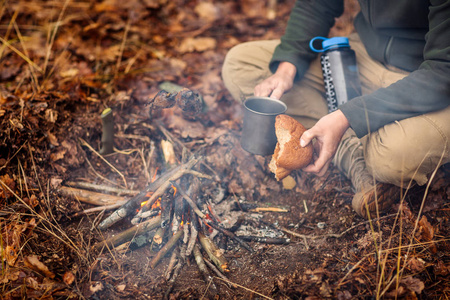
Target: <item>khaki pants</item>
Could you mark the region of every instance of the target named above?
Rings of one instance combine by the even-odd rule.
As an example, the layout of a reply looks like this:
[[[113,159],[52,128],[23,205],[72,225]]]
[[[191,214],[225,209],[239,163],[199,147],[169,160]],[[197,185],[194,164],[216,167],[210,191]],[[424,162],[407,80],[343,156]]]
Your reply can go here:
[[[427,182],[431,173],[438,167],[450,161],[450,106],[445,109],[399,121],[387,125],[361,139],[364,148],[366,165],[376,180],[405,187],[412,179],[421,186]],[[238,45],[231,49],[227,55],[222,70],[222,75],[225,85],[233,97],[237,100],[242,100],[253,95],[253,90],[256,85],[272,74],[268,68],[269,63],[275,48],[279,44],[279,40],[249,42]],[[324,94],[323,82],[319,58],[312,62],[309,69],[302,80],[295,83],[293,88],[280,99],[288,105],[287,113],[298,120],[308,128],[312,127],[318,119],[327,114],[327,106]],[[386,87],[408,75],[408,72],[388,67],[370,58],[357,35],[353,34],[350,38],[350,44],[356,54],[363,94],[371,93],[379,88]]]

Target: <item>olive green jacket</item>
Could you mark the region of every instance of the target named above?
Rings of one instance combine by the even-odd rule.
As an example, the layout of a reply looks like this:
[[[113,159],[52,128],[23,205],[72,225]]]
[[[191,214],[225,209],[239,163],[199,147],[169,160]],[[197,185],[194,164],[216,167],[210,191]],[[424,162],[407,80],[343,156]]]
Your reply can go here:
[[[374,131],[389,123],[445,108],[450,104],[450,0],[359,0],[361,9],[354,22],[355,27],[370,56],[379,61],[411,72],[407,77],[386,88],[382,88],[370,94],[355,98],[340,107],[342,111],[359,137],[366,135],[370,131]],[[270,66],[271,70],[275,72],[279,63],[285,61],[293,63],[297,68],[296,80],[300,80],[308,68],[310,62],[318,55],[309,49],[309,41],[315,36],[327,36],[337,17],[343,13],[343,0],[297,0],[289,19],[285,34],[281,37],[281,43],[275,50]],[[367,123],[366,115],[369,119]]]

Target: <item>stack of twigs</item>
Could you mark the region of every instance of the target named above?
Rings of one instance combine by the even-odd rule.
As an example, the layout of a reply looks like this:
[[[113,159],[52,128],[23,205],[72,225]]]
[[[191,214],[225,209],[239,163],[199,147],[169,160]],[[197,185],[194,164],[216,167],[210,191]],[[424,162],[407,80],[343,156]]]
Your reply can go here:
[[[225,274],[228,270],[228,263],[224,255],[228,237],[232,239],[249,251],[254,252],[251,247],[233,233],[238,227],[227,229],[223,227],[214,212],[211,204],[206,197],[199,196],[201,192],[202,180],[207,181],[206,184],[212,184],[214,178],[193,169],[203,158],[193,156],[192,158],[167,171],[138,194],[130,199],[99,224],[99,229],[104,230],[123,219],[131,219],[133,226],[97,244],[96,249],[112,248],[123,251],[135,249],[151,242],[160,249],[152,259],[150,264],[152,268],[156,267],[163,257],[170,254],[170,260],[166,272],[166,278],[170,284],[166,295],[169,294],[181,269],[190,257],[194,259],[203,278],[212,294],[217,292],[210,272],[226,280]],[[213,239],[219,233],[221,237],[219,246]]]

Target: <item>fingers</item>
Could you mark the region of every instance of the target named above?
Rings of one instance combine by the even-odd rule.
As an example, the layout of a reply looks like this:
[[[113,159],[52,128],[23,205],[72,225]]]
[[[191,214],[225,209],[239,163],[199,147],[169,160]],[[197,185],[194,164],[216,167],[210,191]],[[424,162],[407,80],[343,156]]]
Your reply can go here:
[[[306,130],[302,135],[300,139],[300,143],[301,147],[304,147],[308,145],[312,140],[315,136],[312,130]]]
[[[314,163],[309,165],[303,169],[303,171],[316,174],[318,176],[323,176],[326,172],[328,169],[332,159],[331,157],[328,158],[324,155],[318,157],[318,159],[314,161]]]
[[[274,89],[272,93],[270,95],[271,98],[277,99],[279,100],[283,94],[284,92],[285,91],[279,88],[275,88],[277,89]]]
[[[326,172],[328,169],[333,157],[332,152],[328,151],[324,147],[324,146],[321,141],[316,141],[314,144],[315,152],[313,155],[313,163],[304,168],[303,171],[315,174],[318,176],[323,176]]]
[[[284,93],[292,87],[292,83],[286,82],[286,79],[280,76],[275,74],[265,80],[259,84],[254,88],[254,95],[261,97],[270,97],[276,99],[280,99]]]
[[[260,84],[256,86],[254,90],[254,95],[260,97],[267,97],[271,94],[272,90],[271,86]]]

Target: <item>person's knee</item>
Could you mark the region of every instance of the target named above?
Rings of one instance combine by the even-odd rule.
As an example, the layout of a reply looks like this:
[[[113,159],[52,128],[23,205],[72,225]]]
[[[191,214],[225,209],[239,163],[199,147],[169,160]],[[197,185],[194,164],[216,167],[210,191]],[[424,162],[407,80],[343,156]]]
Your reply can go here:
[[[368,142],[365,146],[365,158],[366,164],[369,170],[373,175],[376,180],[399,185],[403,185],[402,181],[405,176],[406,169],[411,166],[411,161],[408,162],[409,166],[406,166],[406,153],[402,141],[398,140],[396,142],[388,138],[382,138],[379,134],[375,133],[370,137]]]
[[[254,58],[251,53],[255,51],[251,51],[252,47],[251,43],[247,42],[247,43],[238,44],[229,50],[226,55],[224,61],[222,68],[222,77],[231,77],[238,72],[243,70],[244,65],[248,65],[250,61]]]
[[[242,72],[242,65],[243,55],[245,55],[244,44],[240,44],[235,46],[229,50],[225,58],[222,68],[222,78],[225,86],[228,90],[234,99],[238,100],[243,97],[243,93],[241,88],[238,83],[240,82],[235,79],[240,77],[239,72]]]
[[[222,68],[222,78],[225,86],[234,98],[238,100],[249,96],[253,91],[254,87],[260,80],[266,76],[267,71],[268,61],[265,61],[265,57],[261,57],[261,49],[259,44],[255,42],[248,42],[239,44],[230,49],[225,58]]]
[[[420,185],[426,184],[429,175],[447,159],[442,160],[441,157],[445,156],[445,151],[447,151],[444,146],[447,142],[443,141],[443,137],[436,131],[428,130],[426,135],[419,134],[415,136],[409,134],[405,134],[405,129],[400,123],[390,125],[389,130],[381,129],[367,138],[365,145],[365,158],[367,166],[376,179],[379,181],[390,183],[404,187],[413,181]]]

